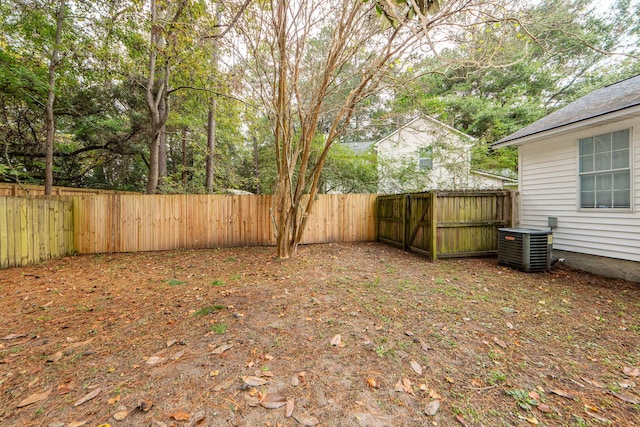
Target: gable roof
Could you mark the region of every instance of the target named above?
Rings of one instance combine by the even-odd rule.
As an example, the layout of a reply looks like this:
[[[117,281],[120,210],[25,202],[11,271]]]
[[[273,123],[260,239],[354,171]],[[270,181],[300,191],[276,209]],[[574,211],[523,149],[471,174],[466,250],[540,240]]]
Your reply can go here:
[[[517,145],[545,137],[550,134],[583,126],[601,125],[609,121],[617,121],[622,119],[640,115],[640,74],[594,91],[558,110],[544,117],[530,125],[492,144],[495,147]]]
[[[376,146],[381,142],[390,138],[402,131],[403,129],[410,128],[417,122],[421,120],[424,120],[432,123],[446,131],[468,140],[471,141],[471,145],[475,144],[476,138],[454,128],[450,126],[445,123],[425,114],[419,114],[408,122],[401,126],[395,130],[374,143],[373,145]]]

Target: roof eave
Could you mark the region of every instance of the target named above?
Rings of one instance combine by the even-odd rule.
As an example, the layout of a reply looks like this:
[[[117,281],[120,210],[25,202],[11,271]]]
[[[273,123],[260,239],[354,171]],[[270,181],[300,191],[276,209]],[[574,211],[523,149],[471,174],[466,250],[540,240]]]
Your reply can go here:
[[[599,125],[611,123],[638,116],[640,115],[640,105],[634,105],[634,106],[592,117],[535,133],[512,139],[508,139],[504,141],[499,141],[491,145],[491,148],[501,148],[511,146],[517,146],[534,142],[585,128],[592,127]]]

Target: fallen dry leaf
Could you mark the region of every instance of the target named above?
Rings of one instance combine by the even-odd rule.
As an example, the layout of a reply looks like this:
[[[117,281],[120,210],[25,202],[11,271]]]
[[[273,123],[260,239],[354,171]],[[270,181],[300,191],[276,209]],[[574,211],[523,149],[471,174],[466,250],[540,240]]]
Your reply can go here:
[[[1,338],[4,340],[12,340],[14,339],[26,337],[26,335],[24,334],[17,334],[13,333],[15,334],[10,334],[3,337]]]
[[[32,404],[43,400],[47,399],[51,392],[51,389],[48,389],[43,392],[35,394],[32,395],[21,401],[17,406],[17,408],[21,408]]]
[[[537,407],[540,411],[544,413],[548,413],[552,412],[551,408],[547,405],[542,403],[540,403]]]
[[[372,388],[379,388],[379,384],[377,382],[373,377],[368,377],[366,381],[368,386]]]
[[[232,344],[224,344],[217,347],[212,351],[211,350],[210,354],[221,354],[227,351],[232,348],[233,348],[234,345]]]
[[[54,363],[58,361],[63,357],[63,352],[61,351],[59,351],[55,353],[48,358],[47,357],[47,362],[49,362]]]
[[[287,400],[285,407],[285,416],[286,418],[290,418],[292,416],[295,406],[295,402],[293,398],[291,398]]]
[[[180,359],[184,354],[185,352],[185,350],[182,350],[173,355],[170,359],[175,361],[176,360]]]
[[[130,412],[125,408],[127,407],[118,407],[119,410],[113,414],[113,418],[117,421],[121,421],[125,419],[129,414]]]
[[[624,367],[622,369],[622,372],[626,375],[630,377],[635,377],[640,376],[640,368]]]
[[[627,403],[636,404],[640,404],[640,400],[637,399],[633,397],[620,393],[618,393],[611,391],[610,393],[614,396],[623,401]]]
[[[421,349],[425,352],[427,352],[432,349],[431,348],[428,344],[421,340],[418,340],[421,346]]]
[[[312,427],[318,424],[319,424],[320,421],[316,418],[310,415],[304,414],[297,414],[293,416],[296,421],[297,421],[304,426],[308,427]]]
[[[341,336],[339,333],[332,338],[330,342],[331,346],[339,346],[341,343]]]
[[[425,406],[425,411],[424,409],[425,414],[429,416],[433,416],[436,415],[440,407],[440,402],[439,400],[435,400],[430,402]]]
[[[456,415],[455,419],[464,427],[468,427],[469,426],[466,422],[466,421],[462,415]]]
[[[165,360],[163,359],[165,358],[158,356],[150,356],[146,361],[147,364],[152,366],[160,363]]]
[[[191,418],[189,414],[184,411],[180,410],[173,412],[169,414],[170,418],[171,418],[177,421],[187,421]]]
[[[243,376],[242,379],[244,383],[250,386],[260,386],[264,385],[269,381],[266,379],[261,377],[253,376]]]
[[[599,382],[585,377],[581,377],[582,380],[587,384],[597,388],[604,388],[604,385]]]
[[[550,389],[550,392],[562,397],[564,397],[568,399],[574,399],[578,396],[573,392],[559,389]]]
[[[539,421],[534,417],[527,417],[526,420],[529,423],[533,425],[539,425]]]
[[[244,393],[243,395],[245,402],[250,407],[255,407],[260,406],[260,402],[257,396],[253,395],[250,393]]]
[[[217,385],[212,390],[217,392],[225,390],[231,386],[236,381],[233,379],[229,379]]]
[[[100,394],[101,390],[101,388],[96,388],[95,390],[89,393],[77,401],[75,402],[73,406],[76,407],[94,398]]]
[[[584,411],[590,416],[604,424],[612,424],[611,421],[595,413],[588,410]]]
[[[201,411],[196,412],[192,417],[188,424],[184,427],[193,427],[197,424],[205,420],[206,416],[205,412],[201,410]]]
[[[493,340],[494,343],[500,347],[504,349],[508,348],[507,347],[506,343],[500,339],[496,337],[494,337]]]
[[[274,394],[270,394],[272,395],[267,395],[260,401],[260,405],[268,409],[276,409],[286,405],[287,399],[280,395]]]
[[[414,360],[411,360],[410,363],[411,367],[414,372],[420,376],[423,372],[423,370],[420,364]]]
[[[137,406],[138,409],[144,412],[148,412],[152,407],[153,406],[153,402],[149,400],[143,400],[139,402]]]

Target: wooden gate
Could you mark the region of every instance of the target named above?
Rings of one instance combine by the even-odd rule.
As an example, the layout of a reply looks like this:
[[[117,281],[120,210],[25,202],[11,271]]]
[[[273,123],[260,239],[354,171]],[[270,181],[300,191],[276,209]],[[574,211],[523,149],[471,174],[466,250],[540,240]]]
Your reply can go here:
[[[378,196],[378,240],[411,251],[426,255],[432,260],[442,257],[458,257],[495,255],[497,251],[497,229],[503,227],[510,227],[514,225],[513,206],[515,199],[515,193],[510,191],[435,192],[386,196]]]

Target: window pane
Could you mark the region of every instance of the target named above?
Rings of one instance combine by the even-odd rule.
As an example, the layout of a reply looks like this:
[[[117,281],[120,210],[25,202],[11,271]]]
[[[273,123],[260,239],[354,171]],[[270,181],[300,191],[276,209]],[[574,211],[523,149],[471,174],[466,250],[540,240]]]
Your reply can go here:
[[[608,173],[609,174],[600,174],[596,175],[596,189],[597,191],[608,190],[612,190],[612,174]]]
[[[624,130],[579,140],[580,198],[581,196],[580,206],[584,208],[630,208],[632,199],[631,189],[630,156],[630,129]]]
[[[588,176],[582,176],[580,182],[581,180],[581,191],[591,191],[595,190],[595,176],[591,175],[586,175]]]
[[[611,168],[611,155],[610,151],[605,153],[599,153],[595,155],[595,170],[599,171],[606,170],[610,170]]]
[[[613,195],[611,190],[607,190],[609,191],[597,191],[596,194],[596,206],[599,208],[608,208],[612,207],[612,197]]]
[[[579,141],[580,149],[580,155],[584,155],[593,154],[594,150],[594,147],[593,138],[584,138],[586,139],[582,139]]]
[[[621,131],[615,132],[612,135],[612,149],[615,150],[628,149],[629,145],[629,129]]]
[[[611,151],[611,134],[608,134],[604,135],[600,135],[595,137],[595,152],[598,153],[602,153]]]
[[[592,155],[586,155],[588,156],[584,156],[580,157],[580,172],[592,172],[594,169],[594,156]]]
[[[630,171],[622,171],[620,172],[616,172],[612,175],[614,180],[613,185],[614,190],[626,190],[630,190]]]
[[[433,160],[431,159],[426,158],[422,158],[420,159],[419,160],[419,169],[422,170],[429,170],[433,168]]]
[[[623,168],[629,168],[629,149],[624,149],[626,150],[613,151],[612,156],[612,169]]]
[[[581,192],[581,207],[586,208],[594,208],[595,206],[595,192],[591,191],[585,191]]]
[[[630,206],[630,191],[626,190],[622,191],[614,191],[614,207],[619,208],[629,208]]]

